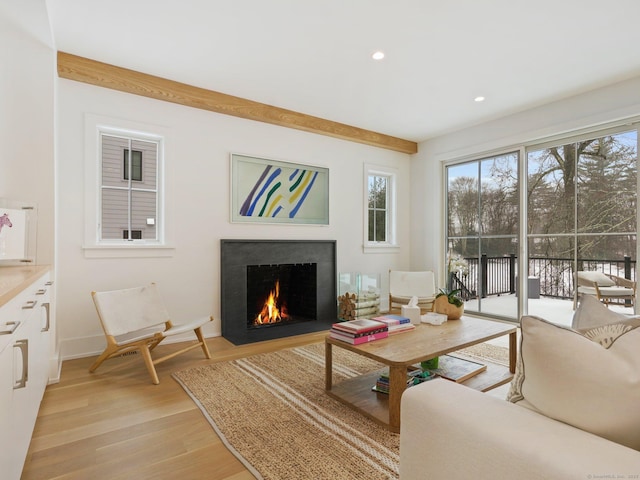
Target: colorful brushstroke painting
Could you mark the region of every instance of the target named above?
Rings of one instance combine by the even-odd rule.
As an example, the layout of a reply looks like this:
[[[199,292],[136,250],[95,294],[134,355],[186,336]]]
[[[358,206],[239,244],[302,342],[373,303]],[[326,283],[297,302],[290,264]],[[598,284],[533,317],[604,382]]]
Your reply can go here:
[[[291,163],[232,154],[232,222],[319,224],[328,225],[328,169],[320,167]]]

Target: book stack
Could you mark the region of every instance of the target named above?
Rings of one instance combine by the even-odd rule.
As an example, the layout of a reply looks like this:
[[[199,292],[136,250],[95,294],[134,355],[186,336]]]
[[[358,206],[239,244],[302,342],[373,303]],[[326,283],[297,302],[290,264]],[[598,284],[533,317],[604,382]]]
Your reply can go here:
[[[381,393],[388,394],[389,392],[390,384],[389,379],[389,375],[384,373],[377,379],[375,386],[371,389],[374,391]]]
[[[408,371],[407,378],[407,388],[419,384],[437,377],[438,376],[426,371],[419,370]],[[371,390],[388,395],[390,386],[388,373],[383,373],[377,380],[375,385]]]
[[[410,318],[403,316],[399,315],[388,314],[371,318],[372,320],[379,321],[383,323],[387,324],[389,331],[389,335],[410,331],[415,329],[415,325],[410,322]]]
[[[389,333],[387,324],[369,319],[359,319],[350,321],[336,323],[331,326],[329,337],[340,340],[351,344],[356,345],[388,337]]]
[[[487,370],[487,365],[467,359],[451,355],[439,356],[438,368],[429,369],[428,371],[433,375],[437,375],[446,379],[461,383],[478,374]]]

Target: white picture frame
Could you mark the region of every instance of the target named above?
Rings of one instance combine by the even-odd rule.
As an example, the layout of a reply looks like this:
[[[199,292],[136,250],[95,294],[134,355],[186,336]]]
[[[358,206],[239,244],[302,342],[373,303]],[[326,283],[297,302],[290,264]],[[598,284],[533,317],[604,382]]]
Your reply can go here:
[[[329,168],[254,157],[233,153],[231,157],[231,223],[259,223],[325,225],[329,224]]]

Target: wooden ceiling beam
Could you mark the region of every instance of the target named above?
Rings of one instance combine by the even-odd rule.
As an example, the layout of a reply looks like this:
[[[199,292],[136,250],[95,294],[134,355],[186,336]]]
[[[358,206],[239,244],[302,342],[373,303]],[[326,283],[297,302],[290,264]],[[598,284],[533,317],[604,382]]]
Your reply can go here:
[[[57,57],[58,73],[59,77],[160,100],[219,113],[333,137],[409,154],[417,153],[417,143],[328,120],[226,94],[178,82],[62,52],[58,52]]]

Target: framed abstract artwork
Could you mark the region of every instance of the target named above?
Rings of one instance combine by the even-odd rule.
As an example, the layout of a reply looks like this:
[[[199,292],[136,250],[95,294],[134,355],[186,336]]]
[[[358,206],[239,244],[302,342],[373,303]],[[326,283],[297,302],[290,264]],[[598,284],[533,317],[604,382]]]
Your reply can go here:
[[[271,160],[232,153],[231,158],[231,222],[266,223],[329,225],[329,172],[328,168]]]

